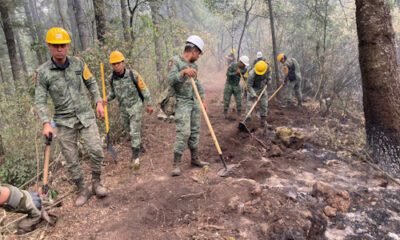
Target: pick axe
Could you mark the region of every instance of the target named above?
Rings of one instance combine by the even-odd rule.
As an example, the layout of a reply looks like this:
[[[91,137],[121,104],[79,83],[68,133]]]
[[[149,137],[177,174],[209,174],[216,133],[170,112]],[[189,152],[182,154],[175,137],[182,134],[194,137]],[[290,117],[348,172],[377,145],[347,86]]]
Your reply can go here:
[[[110,136],[109,131],[110,130],[109,125],[108,111],[107,104],[105,104],[104,107],[105,129],[106,127],[106,140],[107,150],[110,154],[115,164],[117,164],[117,159],[116,161],[117,155],[117,154],[115,150],[113,148],[111,144]],[[101,78],[102,84],[102,89],[103,101],[106,102],[107,100],[106,87],[104,75],[104,64],[102,63],[100,63]]]

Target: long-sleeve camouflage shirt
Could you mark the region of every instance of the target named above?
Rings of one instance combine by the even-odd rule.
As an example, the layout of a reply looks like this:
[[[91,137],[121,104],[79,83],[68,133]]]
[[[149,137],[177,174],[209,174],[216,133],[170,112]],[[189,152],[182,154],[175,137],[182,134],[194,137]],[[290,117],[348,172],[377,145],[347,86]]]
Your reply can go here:
[[[227,82],[232,85],[239,85],[240,80],[241,78],[240,74],[237,73],[237,69],[239,68],[239,63],[232,63],[229,67],[226,74],[227,78]],[[246,72],[247,71],[246,67],[242,68],[241,67],[240,71],[242,75],[243,76]]]
[[[122,111],[129,111],[133,105],[138,104],[142,104],[139,94],[138,89],[136,88],[130,73],[132,72],[134,77],[141,92],[144,98],[144,101],[146,104],[151,102],[150,92],[141,76],[135,70],[125,69],[123,76],[119,76],[114,73],[109,76],[110,81],[109,83],[110,87],[108,93],[107,100],[110,101],[116,98]],[[111,78],[114,76],[114,79]]]
[[[57,124],[72,128],[76,123],[81,122],[86,128],[94,123],[96,118],[89,98],[87,92],[91,94],[94,103],[101,101],[99,90],[96,80],[85,63],[81,59],[74,57],[66,57],[69,64],[65,69],[56,66],[54,62],[50,60],[40,66],[36,71],[35,105],[40,119],[43,123],[50,122],[51,118],[47,104],[47,96],[50,95],[55,109],[54,120]]]
[[[258,75],[256,74],[254,69],[250,71],[248,81],[248,91],[250,96],[253,97],[257,97],[257,92],[258,92],[266,86],[271,80],[271,72],[269,68],[263,75]]]
[[[283,65],[283,70],[285,78],[286,79],[290,81],[294,81],[298,80],[301,81],[301,73],[299,64],[295,58],[288,58]]]
[[[169,68],[168,81],[171,87],[174,89],[177,99],[196,99],[196,97],[191,84],[190,78],[187,76],[181,76],[180,72],[186,68],[193,68],[197,70],[198,68],[197,64],[188,62],[180,56],[174,56],[169,62]],[[197,87],[201,98],[204,99],[204,89],[199,80],[196,77],[195,82]]]

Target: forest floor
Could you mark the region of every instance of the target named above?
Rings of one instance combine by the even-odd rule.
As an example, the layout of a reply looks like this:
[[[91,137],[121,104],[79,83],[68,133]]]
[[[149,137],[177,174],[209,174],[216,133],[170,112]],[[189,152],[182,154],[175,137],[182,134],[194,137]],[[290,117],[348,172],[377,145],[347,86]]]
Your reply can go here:
[[[139,239],[143,240],[210,239],[223,240],[250,239],[400,239],[400,188],[383,175],[347,151],[337,151],[339,145],[351,147],[358,130],[362,131],[362,121],[351,119],[328,118],[320,116],[313,102],[307,102],[301,107],[280,108],[277,99],[272,100],[269,107],[268,122],[271,126],[266,136],[258,127],[258,118],[254,117],[251,127],[258,138],[265,143],[266,149],[246,133],[238,132],[238,121],[234,120],[235,112],[231,113],[232,120],[225,120],[222,111],[222,87],[209,81],[205,84],[209,116],[228,164],[237,164],[228,178],[221,178],[216,174],[222,167],[206,125],[202,119],[200,156],[211,163],[209,170],[190,167],[190,153],[186,151],[183,158],[183,175],[179,177],[170,177],[175,130],[175,124],[158,120],[155,115],[145,115],[143,122],[143,141],[146,151],[141,158],[141,169],[135,174],[129,167],[130,145],[128,141],[115,146],[118,151],[118,164],[114,165],[107,153],[104,171],[104,183],[110,190],[110,195],[104,199],[91,198],[87,204],[80,208],[73,207],[74,195],[65,199],[62,206],[51,211],[59,217],[55,227],[42,225],[34,232],[23,236],[5,235],[9,239],[29,238],[34,239]],[[287,147],[275,139],[275,129],[280,126],[295,128],[307,135],[304,142],[293,147]],[[62,171],[52,184],[63,194],[73,188]],[[339,139],[332,140],[330,134],[340,134]],[[223,82],[224,77],[220,76],[219,80]],[[85,164],[86,172],[90,169]]]

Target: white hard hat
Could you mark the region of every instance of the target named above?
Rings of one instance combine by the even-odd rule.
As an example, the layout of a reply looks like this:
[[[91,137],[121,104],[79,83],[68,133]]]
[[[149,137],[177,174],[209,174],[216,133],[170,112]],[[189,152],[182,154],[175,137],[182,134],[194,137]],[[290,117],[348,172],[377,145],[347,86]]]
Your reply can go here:
[[[243,63],[246,67],[249,66],[249,57],[244,55],[240,57],[239,60],[239,61]]]
[[[256,58],[261,58],[263,56],[261,51],[258,51],[256,55],[258,57]]]
[[[194,44],[202,53],[204,50],[204,42],[199,36],[195,35],[191,35],[191,37],[190,35],[186,41],[187,43],[191,43]]]

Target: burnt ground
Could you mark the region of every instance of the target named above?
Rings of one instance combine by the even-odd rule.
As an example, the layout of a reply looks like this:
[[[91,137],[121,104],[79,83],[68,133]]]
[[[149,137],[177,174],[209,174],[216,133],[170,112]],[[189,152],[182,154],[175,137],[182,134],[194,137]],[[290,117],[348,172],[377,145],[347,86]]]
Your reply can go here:
[[[168,239],[219,239],[223,240],[246,239],[400,239],[400,188],[348,152],[335,150],[337,145],[352,146],[351,142],[333,138],[326,133],[340,131],[343,136],[352,135],[358,129],[362,129],[360,122],[349,120],[345,122],[321,117],[315,110],[314,103],[308,102],[302,107],[280,108],[276,98],[270,105],[268,121],[271,126],[266,136],[258,127],[257,117],[250,125],[256,136],[266,144],[266,149],[246,133],[240,133],[237,128],[238,122],[233,119],[235,113],[231,113],[232,120],[225,120],[222,113],[222,87],[207,84],[207,101],[210,118],[228,164],[237,164],[230,177],[222,178],[216,175],[222,166],[204,121],[202,126],[200,150],[201,157],[211,163],[210,168],[200,169],[190,167],[189,151],[184,154],[183,175],[175,178],[170,177],[175,124],[159,120],[153,115],[144,117],[143,141],[146,152],[141,158],[142,166],[137,174],[129,169],[130,150],[128,141],[115,146],[118,152],[118,165],[113,164],[110,157],[106,155],[104,183],[110,190],[110,196],[101,200],[92,197],[88,204],[80,208],[73,207],[74,196],[67,197],[61,207],[51,210],[60,218],[54,228],[43,225],[34,232],[21,238],[44,239],[141,239],[145,240]],[[323,213],[328,201],[312,192],[315,182],[329,183],[336,191],[348,191],[350,206],[330,217]],[[279,126],[300,128],[309,136],[303,144],[295,149],[278,144],[274,139],[274,129]],[[62,193],[72,189],[62,170],[52,183]],[[8,234],[5,238],[16,239],[16,235]]]

